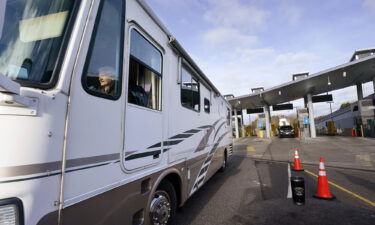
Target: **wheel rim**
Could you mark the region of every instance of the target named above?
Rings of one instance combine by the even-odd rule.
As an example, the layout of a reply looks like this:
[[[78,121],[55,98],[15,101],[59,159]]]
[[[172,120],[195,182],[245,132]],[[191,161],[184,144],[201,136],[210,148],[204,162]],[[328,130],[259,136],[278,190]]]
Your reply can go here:
[[[171,207],[170,198],[167,192],[161,190],[157,190],[159,191],[156,191],[153,199],[151,202],[150,209],[150,214],[151,220],[153,225],[166,225],[171,215],[170,216],[171,211]]]

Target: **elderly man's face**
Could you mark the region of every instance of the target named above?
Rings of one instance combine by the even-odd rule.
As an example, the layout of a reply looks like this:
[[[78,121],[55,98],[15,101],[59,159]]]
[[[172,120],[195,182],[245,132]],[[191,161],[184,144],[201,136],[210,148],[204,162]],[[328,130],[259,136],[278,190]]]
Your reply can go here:
[[[100,73],[99,76],[99,81],[101,86],[109,86],[113,81],[113,79],[105,74],[104,73]]]

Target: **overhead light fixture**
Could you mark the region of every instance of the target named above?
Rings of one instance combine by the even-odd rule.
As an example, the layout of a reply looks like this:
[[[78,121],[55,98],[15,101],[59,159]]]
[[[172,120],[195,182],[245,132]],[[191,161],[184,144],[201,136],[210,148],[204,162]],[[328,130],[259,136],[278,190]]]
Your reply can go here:
[[[343,71],[343,77],[345,78],[347,76],[346,71]]]
[[[329,76],[328,77],[328,83],[327,83],[330,87],[331,84]]]

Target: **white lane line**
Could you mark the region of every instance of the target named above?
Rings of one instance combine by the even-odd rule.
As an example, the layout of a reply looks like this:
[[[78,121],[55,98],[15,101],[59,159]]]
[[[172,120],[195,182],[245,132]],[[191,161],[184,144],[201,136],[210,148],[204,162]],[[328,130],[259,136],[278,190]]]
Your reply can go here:
[[[291,184],[290,177],[291,179],[291,174],[290,163],[288,163],[288,191],[287,198],[292,198],[292,193]]]

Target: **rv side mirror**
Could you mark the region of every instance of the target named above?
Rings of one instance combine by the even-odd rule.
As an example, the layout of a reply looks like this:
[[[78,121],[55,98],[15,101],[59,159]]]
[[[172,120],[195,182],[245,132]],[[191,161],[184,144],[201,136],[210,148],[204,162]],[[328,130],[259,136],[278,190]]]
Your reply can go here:
[[[13,94],[20,95],[20,84],[10,79],[4,75],[0,73],[0,92],[3,92]]]

